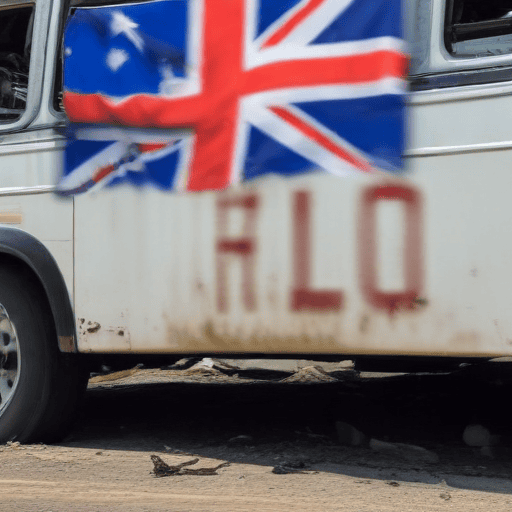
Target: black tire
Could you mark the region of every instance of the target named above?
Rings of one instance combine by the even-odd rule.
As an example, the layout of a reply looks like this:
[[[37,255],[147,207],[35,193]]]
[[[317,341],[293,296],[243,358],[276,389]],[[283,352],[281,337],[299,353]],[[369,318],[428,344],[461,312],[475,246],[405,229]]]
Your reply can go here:
[[[88,372],[75,354],[62,354],[58,348],[52,314],[42,287],[28,271],[12,265],[0,265],[0,393],[1,397],[0,406],[0,444],[9,441],[50,443],[60,440],[68,431],[74,418],[79,401],[87,386]]]

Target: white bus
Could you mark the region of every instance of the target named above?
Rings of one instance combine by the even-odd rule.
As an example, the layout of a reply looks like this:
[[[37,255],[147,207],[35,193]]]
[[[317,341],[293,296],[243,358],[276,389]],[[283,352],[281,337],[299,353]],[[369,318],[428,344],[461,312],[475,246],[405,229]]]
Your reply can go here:
[[[148,188],[118,187],[61,200],[54,193],[61,165],[64,140],[59,130],[67,120],[60,107],[62,30],[71,6],[67,0],[0,0],[0,440],[53,441],[65,433],[86,384],[92,353],[120,363],[128,356],[160,358],[218,354],[353,359],[364,361],[456,361],[512,355],[512,271],[512,198],[512,1],[445,0],[408,0],[407,25],[412,52],[405,178],[360,176],[347,180],[319,173],[292,179],[269,178],[220,193],[171,194]]]

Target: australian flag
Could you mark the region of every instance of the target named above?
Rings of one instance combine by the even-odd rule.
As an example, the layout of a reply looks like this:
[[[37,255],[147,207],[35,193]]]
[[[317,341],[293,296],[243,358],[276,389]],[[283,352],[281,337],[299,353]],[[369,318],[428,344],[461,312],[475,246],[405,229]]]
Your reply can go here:
[[[222,189],[234,183],[272,173],[287,175],[323,170],[339,175],[379,170],[400,171],[404,139],[404,98],[407,63],[402,36],[401,0],[162,0],[150,2],[75,9],[66,25],[64,49],[64,106],[70,121],[64,175],[57,189],[64,195],[80,193],[102,185],[127,181],[136,184],[150,183],[164,189],[205,190]]]

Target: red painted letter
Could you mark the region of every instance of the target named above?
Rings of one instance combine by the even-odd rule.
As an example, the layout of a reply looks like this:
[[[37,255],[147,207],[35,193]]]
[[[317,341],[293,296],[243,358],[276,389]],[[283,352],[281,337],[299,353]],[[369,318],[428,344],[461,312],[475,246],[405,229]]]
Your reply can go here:
[[[310,215],[310,192],[301,191],[294,194],[292,217],[294,221],[293,238],[294,268],[294,284],[291,296],[291,310],[296,311],[304,310],[325,311],[337,311],[342,308],[343,296],[341,291],[327,290],[311,290],[311,250]]]
[[[391,314],[401,308],[411,309],[415,308],[415,301],[421,294],[423,283],[422,242],[422,229],[421,222],[422,212],[421,199],[419,193],[413,189],[402,185],[371,186],[363,192],[359,226],[359,273],[363,296],[370,304],[379,309],[385,309]],[[378,289],[377,282],[377,260],[376,206],[378,202],[388,200],[402,201],[405,205],[404,272],[405,289],[401,292],[395,293],[387,293]]]
[[[235,198],[219,198],[217,202],[217,291],[217,305],[219,311],[224,312],[228,311],[227,292],[227,254],[238,254],[242,259],[242,299],[247,310],[254,310],[256,306],[254,279],[254,259],[256,247],[255,238],[255,225],[258,202],[256,195],[248,195]],[[228,213],[231,208],[241,208],[245,213],[242,236],[236,239],[227,237],[228,229]]]

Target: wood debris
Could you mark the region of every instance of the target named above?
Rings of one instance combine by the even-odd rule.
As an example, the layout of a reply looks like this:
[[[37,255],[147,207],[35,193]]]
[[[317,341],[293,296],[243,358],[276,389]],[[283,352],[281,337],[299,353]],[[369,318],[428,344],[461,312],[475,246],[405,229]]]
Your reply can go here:
[[[170,465],[166,463],[157,455],[150,455],[151,459],[154,465],[152,473],[157,477],[184,475],[209,476],[218,475],[217,470],[230,465],[229,461],[212,468],[204,468],[194,469],[184,468],[187,466],[193,465],[199,462],[199,458],[194,459],[175,465]]]

